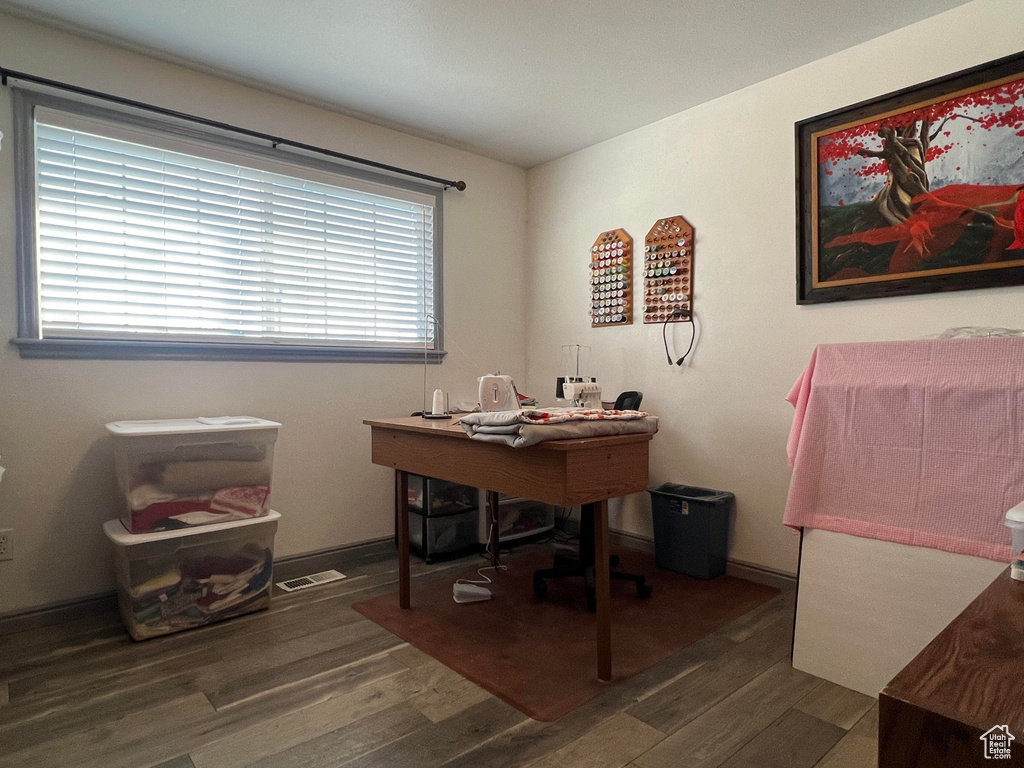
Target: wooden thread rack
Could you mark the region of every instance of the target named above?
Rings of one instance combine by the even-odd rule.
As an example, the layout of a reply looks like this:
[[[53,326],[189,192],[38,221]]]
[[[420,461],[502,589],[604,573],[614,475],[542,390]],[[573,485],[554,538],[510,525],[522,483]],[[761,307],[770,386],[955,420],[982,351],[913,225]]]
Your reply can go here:
[[[593,327],[602,327],[632,324],[633,240],[625,230],[616,229],[600,234],[591,249],[590,274],[591,298],[590,314]]]
[[[681,215],[658,220],[645,239],[643,274],[644,323],[690,322],[692,313],[694,245],[694,228]],[[676,314],[676,310],[682,310],[686,314]]]

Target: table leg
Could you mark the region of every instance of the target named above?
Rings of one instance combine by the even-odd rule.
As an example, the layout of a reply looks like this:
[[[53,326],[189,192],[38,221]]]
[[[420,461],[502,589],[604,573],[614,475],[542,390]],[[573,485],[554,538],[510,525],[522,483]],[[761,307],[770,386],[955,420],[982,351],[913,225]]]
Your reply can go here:
[[[593,504],[594,524],[595,583],[597,610],[597,636],[598,678],[602,681],[610,681],[612,676],[611,659],[610,594],[608,525],[608,503],[606,499]]]
[[[487,491],[487,498],[488,516],[490,523],[490,537],[491,565],[496,568],[500,565],[500,560],[499,556],[500,548],[500,527],[499,494],[493,491]]]
[[[408,482],[408,475],[406,471],[396,470],[397,520],[397,533],[399,556],[399,596],[400,608],[406,609],[410,608],[410,562],[409,529]]]

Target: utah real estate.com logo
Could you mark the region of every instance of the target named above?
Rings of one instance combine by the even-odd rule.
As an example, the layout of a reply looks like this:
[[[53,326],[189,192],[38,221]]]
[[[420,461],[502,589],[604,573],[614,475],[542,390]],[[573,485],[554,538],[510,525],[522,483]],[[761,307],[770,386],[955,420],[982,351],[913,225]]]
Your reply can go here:
[[[1009,727],[1005,725],[999,725],[993,727],[983,734],[980,738],[984,743],[984,757],[987,759],[1010,759],[1011,755],[1011,743],[1015,738],[1010,731]]]

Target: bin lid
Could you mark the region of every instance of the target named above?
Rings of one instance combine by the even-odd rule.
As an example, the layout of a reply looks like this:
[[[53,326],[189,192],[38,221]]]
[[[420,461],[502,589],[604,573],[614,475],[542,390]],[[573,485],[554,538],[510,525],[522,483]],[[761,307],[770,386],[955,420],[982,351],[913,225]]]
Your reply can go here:
[[[711,503],[725,501],[735,497],[731,492],[686,485],[669,483],[664,483],[655,488],[648,489],[649,494],[656,495],[670,496],[691,501],[699,501]]]
[[[1005,525],[1012,527],[1022,527],[1018,524],[1024,523],[1024,500],[1006,512],[1005,519]]]
[[[182,433],[202,433],[279,428],[280,423],[259,418],[246,416],[224,416],[220,417],[204,417],[180,419],[166,419],[123,421],[117,421],[105,424],[109,433],[118,436],[149,436]]]
[[[218,531],[277,521],[282,517],[277,511],[269,510],[265,515],[241,520],[146,533],[135,534],[128,531],[120,519],[106,521],[103,526],[104,533],[114,543],[121,546],[131,546],[172,539],[176,539]]]

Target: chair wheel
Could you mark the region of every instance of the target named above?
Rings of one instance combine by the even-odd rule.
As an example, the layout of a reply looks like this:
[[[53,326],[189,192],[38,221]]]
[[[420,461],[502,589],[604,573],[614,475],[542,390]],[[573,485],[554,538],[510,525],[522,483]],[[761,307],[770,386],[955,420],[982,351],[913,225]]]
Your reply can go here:
[[[544,579],[536,576],[533,581],[533,590],[535,595],[539,598],[544,599],[547,594],[547,585]]]
[[[650,597],[653,590],[651,586],[643,582],[639,582],[636,584],[636,588],[638,596],[645,599]]]

